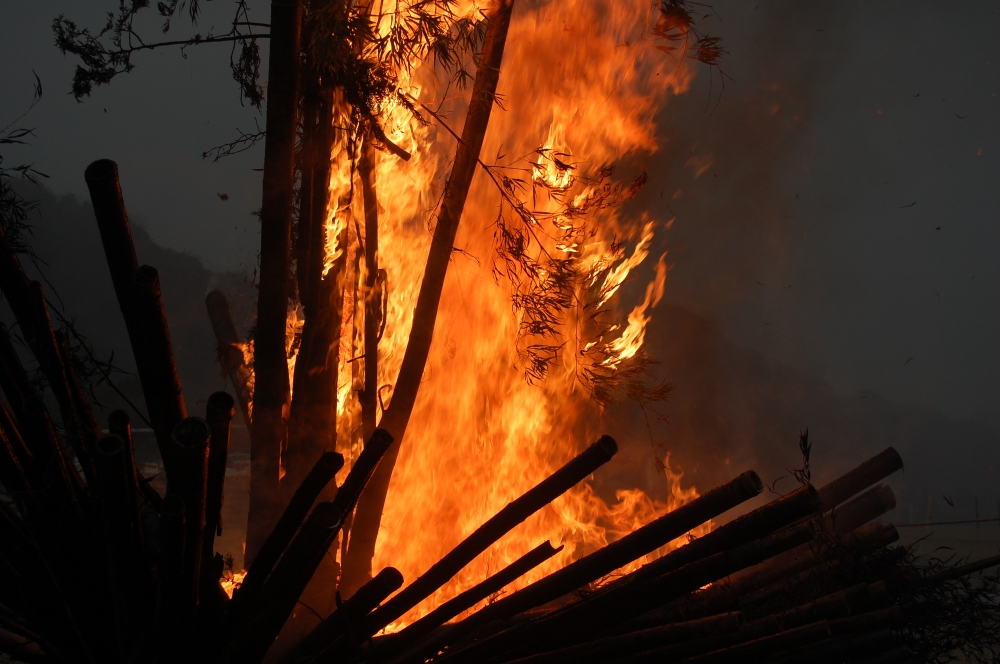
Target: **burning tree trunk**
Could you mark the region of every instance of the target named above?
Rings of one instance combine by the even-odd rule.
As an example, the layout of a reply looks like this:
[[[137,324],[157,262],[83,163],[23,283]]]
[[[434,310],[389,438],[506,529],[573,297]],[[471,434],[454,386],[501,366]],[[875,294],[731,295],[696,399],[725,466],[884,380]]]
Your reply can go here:
[[[251,408],[252,396],[252,373],[246,364],[244,354],[239,346],[240,340],[230,313],[229,305],[224,294],[218,290],[211,290],[206,297],[206,308],[217,341],[217,356],[224,375],[228,378],[232,385],[248,432],[252,436]]]
[[[261,249],[257,320],[254,339],[255,373],[254,420],[251,442],[251,488],[245,560],[251,561],[280,514],[279,473],[281,444],[285,439],[284,417],[289,399],[289,385],[285,346],[294,180],[294,151],[298,97],[298,76],[301,45],[302,0],[272,0],[270,53],[268,71],[267,117],[261,218]]]
[[[451,174],[446,185],[419,293],[409,338],[390,404],[379,425],[392,434],[396,442],[390,449],[358,504],[344,566],[343,592],[348,595],[371,576],[371,560],[374,554],[381,517],[394,466],[413,408],[429,353],[442,291],[460,220],[478,162],[494,101],[514,0],[498,0],[489,18],[489,24],[464,126]]]

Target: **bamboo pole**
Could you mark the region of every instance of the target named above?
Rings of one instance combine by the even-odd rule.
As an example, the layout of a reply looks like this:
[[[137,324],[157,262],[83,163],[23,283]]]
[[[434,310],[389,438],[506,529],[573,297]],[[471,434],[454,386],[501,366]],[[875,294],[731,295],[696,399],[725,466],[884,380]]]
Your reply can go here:
[[[128,218],[119,181],[117,164],[110,160],[98,160],[89,165],[85,173],[112,281],[129,337],[149,417],[154,430],[168,480],[173,473],[173,459],[171,453],[171,437],[173,426],[187,416],[156,270],[148,266],[140,267],[135,252]]]
[[[138,572],[141,559],[137,559],[133,544],[137,540],[134,530],[138,525],[132,519],[127,460],[124,441],[118,435],[108,434],[99,439],[95,446],[94,462],[97,479],[97,491],[104,524],[104,546],[113,586],[111,590],[115,613],[113,624],[117,628],[121,659],[125,660],[130,652],[135,633],[146,609]]]
[[[730,612],[691,621],[661,625],[643,630],[586,642],[559,650],[540,653],[512,661],[518,664],[569,664],[573,662],[589,661],[613,662],[625,655],[677,643],[706,638],[715,639],[741,630],[744,624],[744,615],[739,612]]]
[[[604,436],[586,450],[540,483],[506,506],[453,549],[407,587],[364,619],[354,631],[344,639],[344,648],[352,649],[404,614],[444,584],[477,556],[516,526],[592,473],[611,458],[618,450],[617,443],[609,436]]]
[[[249,384],[251,373],[245,362],[244,354],[237,346],[240,342],[230,311],[228,302],[224,294],[216,288],[206,295],[205,304],[217,343],[217,357],[223,372],[232,385],[249,435],[252,431],[252,425],[250,407],[252,396]]]
[[[362,415],[362,436],[367,440],[376,425],[378,361],[378,336],[381,319],[384,314],[381,310],[382,301],[380,283],[378,278],[379,266],[378,257],[379,245],[377,179],[375,168],[377,152],[367,135],[362,145],[358,168],[364,206],[365,228],[364,244],[365,254],[364,290],[363,365],[363,388],[359,396]]]
[[[155,627],[155,648],[166,657],[174,656],[188,644],[181,642],[190,629],[192,616],[190,588],[184,581],[186,538],[185,518],[187,510],[184,499],[176,494],[169,493],[163,498],[160,519],[160,558],[158,568],[158,591]]]
[[[224,486],[232,422],[235,415],[235,400],[227,392],[214,392],[209,398],[206,407],[206,421],[210,430],[210,435],[205,502],[205,528],[203,546],[203,559],[206,563],[214,558],[214,541],[216,536],[222,534],[222,509],[224,502]]]
[[[316,500],[344,464],[343,456],[335,452],[326,452],[317,460],[310,473],[305,477],[251,565],[239,589],[234,595],[234,608],[254,602],[254,597],[260,590],[306,517]]]
[[[281,660],[282,664],[306,664],[321,656],[323,650],[336,641],[354,623],[372,611],[388,596],[402,585],[403,577],[395,568],[389,567],[382,570],[370,581],[359,589],[352,597],[345,601],[300,642]]]
[[[247,598],[247,605],[231,626],[229,650],[232,664],[259,662],[270,647],[320,563],[337,537],[345,517],[355,506],[358,498],[393,439],[386,431],[378,428],[356,461],[333,501],[319,503],[289,545],[259,592]]]
[[[251,490],[245,558],[251,563],[281,513],[279,486],[280,449],[286,439],[283,415],[290,397],[285,347],[292,218],[295,176],[295,149],[301,44],[302,0],[272,0],[271,5],[265,147],[261,215],[261,238],[260,271],[254,357],[255,379],[253,426],[251,440]]]
[[[457,147],[454,164],[444,192],[419,292],[410,334],[390,404],[380,422],[380,426],[390,432],[397,442],[390,450],[368,489],[360,500],[354,519],[348,554],[360,571],[345,571],[350,577],[359,578],[369,575],[383,509],[393,469],[414,405],[430,350],[439,304],[459,224],[481,151],[495,97],[514,0],[497,0],[491,12],[461,139]]]
[[[108,414],[108,431],[122,439],[127,477],[130,518],[134,525],[133,530],[135,537],[133,544],[134,555],[141,560],[145,560],[145,552],[141,498],[141,485],[145,485],[136,468],[135,461],[134,445],[131,433],[130,415],[123,410],[117,409]]]
[[[211,429],[206,421],[200,418],[189,417],[177,423],[174,428],[172,454],[175,461],[175,471],[173,477],[168,477],[168,492],[183,499],[185,510],[184,544],[181,577],[183,604],[179,607],[182,621],[193,621],[197,610],[201,577],[200,572],[203,555],[208,462]]]
[[[604,598],[599,598],[565,611],[479,641],[448,657],[453,663],[479,661],[487,652],[491,657],[542,637],[549,646],[556,647],[570,644],[586,635],[596,635],[696,590],[701,587],[812,539],[815,531],[807,524],[782,531],[761,540],[744,544],[734,549],[721,552],[687,565],[674,572],[652,579],[636,588]],[[512,615],[510,610],[491,610],[493,605],[463,621],[477,627],[491,620],[504,619]]]
[[[882,452],[861,464],[847,473],[819,489],[819,494],[825,509],[832,509],[852,496],[878,482],[903,467],[902,458],[891,446]]]
[[[593,582],[641,556],[651,552],[677,538],[694,528],[758,494],[762,488],[762,482],[752,470],[747,472],[597,551],[483,609],[481,620],[505,619],[559,598],[586,584]],[[525,627],[518,638],[523,641],[546,629],[559,629],[540,625],[536,628]],[[594,597],[596,602],[614,602],[614,594],[606,597]],[[635,589],[631,585],[617,593],[624,598]],[[561,620],[560,625],[572,620],[567,613],[566,620]],[[814,499],[805,506],[816,506]],[[790,501],[794,506],[804,501]],[[573,607],[578,613],[583,607]],[[791,512],[798,515],[801,509]]]
[[[444,603],[388,639],[384,646],[380,645],[374,655],[384,660],[393,655],[401,653],[440,626],[494,594],[521,576],[562,550],[563,546],[555,548],[547,540],[495,574]]]
[[[825,519],[828,528],[835,533],[842,534],[850,532],[890,511],[896,507],[896,501],[893,491],[889,486],[879,484],[832,510],[828,514]]]

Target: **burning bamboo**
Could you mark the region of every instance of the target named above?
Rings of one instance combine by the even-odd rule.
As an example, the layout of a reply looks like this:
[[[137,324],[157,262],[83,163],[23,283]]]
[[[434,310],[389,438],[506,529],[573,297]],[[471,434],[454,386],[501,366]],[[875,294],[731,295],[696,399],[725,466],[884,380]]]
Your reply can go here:
[[[657,607],[688,594],[707,584],[725,577],[736,571],[758,563],[780,552],[812,539],[814,532],[811,526],[803,525],[774,534],[767,538],[744,544],[732,550],[721,552],[685,566],[676,571],[651,580],[640,587],[582,604],[476,642],[447,657],[453,663],[476,661],[488,653],[491,657],[508,652],[516,656],[524,645],[542,641],[549,647],[559,647],[601,633]],[[499,611],[491,609],[500,602],[465,620],[473,627],[510,616],[510,609]]]
[[[355,623],[373,610],[387,597],[403,584],[403,576],[395,569],[390,567],[382,570],[326,618],[282,659],[282,664],[305,664],[319,657],[324,649],[331,645]]]
[[[500,571],[441,605],[388,639],[384,645],[380,645],[374,656],[383,659],[404,651],[438,627],[497,592],[518,578],[560,551],[563,547],[555,548],[546,541]]]
[[[286,621],[299,597],[337,536],[346,516],[355,506],[358,498],[393,439],[387,432],[379,428],[369,441],[351,469],[333,502],[318,503],[258,592],[250,597],[234,627],[230,649],[232,662],[257,662],[262,658]]]
[[[344,639],[344,647],[352,650],[389,624],[396,620],[450,579],[467,564],[505,534],[603,465],[618,451],[617,443],[609,436],[604,436],[586,450],[526,493],[506,506],[429,569],[409,586],[365,618],[357,629]]]
[[[224,375],[228,378],[233,387],[247,431],[251,432],[252,425],[250,407],[252,397],[250,385],[250,371],[245,362],[244,354],[238,345],[240,340],[231,316],[228,302],[224,294],[216,289],[207,293],[205,302],[207,311],[217,343],[217,357]]]
[[[490,14],[461,139],[456,149],[455,159],[443,194],[414,313],[411,330],[391,401],[379,424],[397,439],[359,503],[354,519],[348,554],[353,569],[345,569],[345,576],[357,579],[369,574],[385,500],[396,459],[411,415],[429,354],[446,273],[454,251],[455,238],[481,151],[495,98],[514,0],[498,0]]]
[[[235,606],[253,602],[253,597],[263,586],[278,560],[286,549],[319,495],[344,465],[343,456],[335,452],[326,452],[320,458],[298,488],[282,515],[261,548],[249,569],[238,592],[234,594]]]

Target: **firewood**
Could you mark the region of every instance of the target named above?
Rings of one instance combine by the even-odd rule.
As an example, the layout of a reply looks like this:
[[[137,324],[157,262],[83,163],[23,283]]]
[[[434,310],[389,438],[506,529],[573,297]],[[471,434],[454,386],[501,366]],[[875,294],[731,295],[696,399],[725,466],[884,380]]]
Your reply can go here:
[[[375,652],[375,657],[385,659],[392,655],[403,652],[412,645],[435,629],[503,588],[524,574],[562,550],[562,546],[554,549],[550,542],[546,541],[500,571],[439,606],[398,633],[389,637],[384,645],[380,645]]]
[[[172,428],[175,424],[187,416],[156,271],[148,266],[140,267],[134,248],[129,222],[119,182],[117,163],[110,160],[98,160],[88,166],[85,175],[114,289],[126,326],[150,420],[155,434],[168,479],[173,472],[173,460],[170,453]]]
[[[135,551],[135,541],[140,540],[133,531],[142,526],[133,519],[132,511],[133,499],[129,496],[130,490],[124,441],[118,435],[108,434],[99,439],[95,447],[94,461],[98,481],[96,486],[104,525],[103,539],[110,570],[115,613],[115,622],[123,661],[131,650],[134,634],[145,615],[145,598],[140,583],[140,568],[144,562],[141,551]]]
[[[184,499],[177,494],[169,493],[163,498],[160,516],[160,558],[158,568],[158,592],[155,625],[155,650],[168,655],[174,655],[183,650],[187,644],[182,642],[182,635],[189,634],[194,619],[190,584],[185,583],[184,574],[185,569],[186,529],[185,519],[187,510]]]
[[[855,636],[831,638],[805,645],[788,653],[770,657],[766,661],[770,664],[800,664],[804,662],[823,664],[864,659],[866,664],[870,664],[868,658],[879,655],[886,650],[895,648],[898,642],[891,630],[886,628]]]
[[[640,556],[658,548],[707,520],[756,495],[761,491],[762,485],[755,473],[749,471],[742,475],[594,553],[484,609],[476,621],[503,619],[553,600],[587,583],[592,582]],[[645,580],[677,569],[689,563],[748,540],[751,533],[759,537],[815,509],[819,503],[811,489],[804,489],[793,496],[760,509],[699,540],[679,549],[617,582],[585,601],[613,601],[616,596],[624,597],[635,587],[629,581],[635,575],[640,585]],[[569,606],[566,611],[580,610],[575,606]]]
[[[730,612],[686,622],[665,624],[639,631],[627,633],[586,642],[559,650],[541,653],[512,661],[518,664],[569,664],[573,662],[588,661],[614,662],[631,653],[637,653],[672,644],[676,644],[704,638],[715,639],[741,630],[744,624],[743,614],[739,612]]]
[[[819,489],[820,498],[825,509],[832,509],[849,498],[904,467],[900,455],[890,447],[845,474]]]
[[[319,495],[344,465],[344,457],[337,452],[326,452],[316,462],[311,471],[302,482],[252,563],[239,589],[234,595],[235,603],[231,610],[236,611],[243,605],[252,603],[255,595],[264,584],[278,560],[286,549]]]
[[[243,420],[249,435],[252,427],[250,408],[252,396],[250,392],[249,380],[251,375],[249,369],[246,365],[243,352],[237,346],[240,342],[230,311],[227,299],[221,291],[214,289],[207,294],[205,302],[207,311],[217,343],[217,357],[223,372],[231,382],[242,414]]]
[[[389,624],[396,620],[444,584],[476,557],[509,531],[589,475],[613,457],[618,450],[617,443],[609,436],[604,436],[586,450],[527,492],[507,505],[431,567],[407,587],[364,619],[355,631],[344,638],[344,647],[352,650]]]
[[[814,623],[737,645],[732,647],[680,661],[692,664],[707,664],[711,662],[725,662],[750,661],[763,655],[792,649],[830,635],[830,628],[828,622]],[[657,658],[647,659],[638,657],[629,661],[630,663],[671,661]]]
[[[246,599],[247,604],[232,622],[230,633],[230,661],[236,664],[243,662],[259,662],[271,645],[289,616],[302,592],[338,535],[346,514],[354,508],[361,493],[393,440],[387,431],[378,428],[355,462],[333,501],[319,503],[288,546],[278,563],[259,591]]]
[[[213,393],[209,398],[206,407],[206,421],[211,431],[208,462],[205,504],[205,529],[203,545],[203,555],[205,562],[214,558],[214,541],[216,536],[222,534],[222,509],[224,501],[224,486],[232,423],[235,413],[235,401],[231,395],[222,391]]]
[[[888,486],[879,484],[834,509],[826,515],[825,520],[827,527],[834,532],[842,534],[849,532],[875,519],[896,507],[896,501],[892,489]]]
[[[209,448],[211,429],[205,420],[190,416],[174,425],[172,455],[175,464],[173,477],[168,476],[168,491],[183,499],[185,507],[184,559],[181,580],[185,602],[183,612],[187,619],[193,620],[197,608],[203,548]]]
[[[455,663],[476,661],[485,654],[495,656],[527,643],[544,642],[547,647],[555,648],[581,640],[587,635],[603,634],[615,626],[696,590],[705,585],[813,538],[814,531],[811,525],[802,525],[706,558],[687,565],[674,572],[653,579],[636,587],[577,605],[567,610],[480,641],[447,657],[448,661]],[[510,609],[500,612],[493,609],[499,602],[462,621],[478,627],[492,619],[502,619],[510,614]]]
[[[142,503],[143,489],[155,495],[158,505],[161,500],[159,495],[141,476],[136,467],[135,460],[134,445],[131,433],[130,416],[124,411],[119,409],[111,412],[108,416],[108,431],[122,439],[128,487],[129,507],[131,519],[134,524],[133,531],[135,539],[133,543],[133,550],[139,559],[143,559],[145,555],[145,538],[143,530]]]
[[[351,625],[372,611],[388,596],[403,584],[403,576],[394,568],[385,568],[328,616],[288,653],[282,660],[282,664],[305,664],[320,656],[323,650],[333,643],[349,629]]]

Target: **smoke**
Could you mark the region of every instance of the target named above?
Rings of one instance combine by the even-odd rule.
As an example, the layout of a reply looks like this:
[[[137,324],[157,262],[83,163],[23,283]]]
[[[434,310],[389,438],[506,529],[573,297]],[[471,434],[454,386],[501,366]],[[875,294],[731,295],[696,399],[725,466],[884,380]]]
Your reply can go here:
[[[999,463],[996,429],[951,406],[986,401],[997,380],[979,377],[973,358],[951,355],[937,374],[903,374],[916,336],[930,337],[927,299],[909,311],[902,303],[915,283],[924,288],[923,265],[909,259],[906,245],[924,241],[905,237],[883,247],[884,257],[865,252],[866,232],[920,192],[889,192],[872,212],[874,194],[858,183],[885,155],[837,114],[853,102],[878,121],[876,103],[867,99],[880,84],[874,75],[856,84],[850,77],[889,62],[882,50],[908,51],[906,29],[922,35],[931,17],[912,17],[896,28],[887,16],[836,3],[718,3],[701,21],[702,29],[721,37],[730,54],[723,60],[724,92],[718,73],[701,66],[690,91],[671,99],[657,119],[662,150],[641,165],[650,175],[649,185],[635,202],[636,210],[653,210],[661,221],[674,220],[651,253],[667,251],[671,268],[664,301],[655,312],[646,340],[659,377],[673,382],[675,389],[666,410],[671,424],[649,431],[640,409],[624,405],[611,412],[606,427],[627,442],[616,465],[597,478],[605,494],[615,485],[637,485],[657,497],[665,485],[651,459],[669,454],[672,465],[702,492],[752,467],[781,494],[796,486],[790,471],[801,466],[797,433],[808,426],[813,442],[813,481],[820,485],[888,446],[897,447],[907,464],[906,472],[892,481],[904,513],[922,521],[929,494],[945,494],[971,518],[974,505],[994,504]],[[977,328],[951,325],[928,345],[979,343]],[[877,302],[863,275],[885,277]],[[966,283],[968,256],[954,257]],[[948,15],[951,28],[975,18]],[[946,371],[954,398],[938,385]],[[853,313],[863,301],[868,319]],[[845,256],[865,265],[836,263]],[[830,143],[852,148],[830,151]],[[895,169],[919,167],[893,162]],[[914,98],[907,87],[904,103]]]

